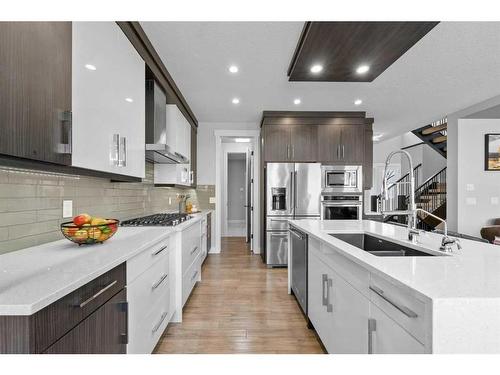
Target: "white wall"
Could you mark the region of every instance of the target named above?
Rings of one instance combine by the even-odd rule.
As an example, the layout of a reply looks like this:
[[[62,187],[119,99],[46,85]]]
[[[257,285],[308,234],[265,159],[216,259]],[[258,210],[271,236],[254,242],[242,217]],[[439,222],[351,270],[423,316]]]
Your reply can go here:
[[[484,171],[484,158],[485,154],[484,137],[486,133],[500,133],[500,119],[458,119],[458,157],[457,162],[460,167],[457,174],[458,184],[458,201],[457,208],[459,232],[475,236],[479,236],[480,229],[487,224],[491,219],[500,217],[500,206],[498,202],[500,198],[500,172]]]
[[[458,125],[459,119],[474,117],[476,113],[482,118],[487,110],[500,105],[500,95],[451,114],[447,116],[447,167],[447,219],[450,230],[458,231],[458,170],[462,168],[458,163],[459,152],[458,143]],[[490,114],[492,118],[496,114]]]
[[[215,139],[214,130],[259,130],[260,126],[259,123],[222,123],[200,122],[198,127],[197,164],[197,171],[198,175],[197,180],[198,184],[203,185],[215,185],[216,181],[215,172],[215,165],[216,161],[215,150]]]
[[[246,185],[245,187],[246,179],[246,159],[231,159],[230,155],[228,162],[227,191],[227,221],[245,221],[245,217]]]

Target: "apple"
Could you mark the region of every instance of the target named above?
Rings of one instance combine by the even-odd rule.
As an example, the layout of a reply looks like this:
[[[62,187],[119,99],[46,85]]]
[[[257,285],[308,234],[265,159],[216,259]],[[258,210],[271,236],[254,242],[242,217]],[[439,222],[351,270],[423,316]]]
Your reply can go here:
[[[100,230],[97,228],[91,228],[89,229],[88,230],[88,235],[89,239],[99,240],[98,239],[100,238],[101,234],[101,230]]]
[[[90,215],[86,214],[81,214],[73,218],[73,223],[78,226],[82,226],[91,222],[92,219]]]
[[[86,230],[81,229],[76,231],[73,238],[77,241],[81,241],[80,242],[85,240],[88,238],[88,234]]]
[[[93,225],[98,225],[107,224],[107,220],[99,217],[94,217],[93,219],[92,217],[90,224]]]
[[[78,227],[66,227],[65,229],[64,227],[65,234],[71,237],[73,237],[75,234],[79,229]]]

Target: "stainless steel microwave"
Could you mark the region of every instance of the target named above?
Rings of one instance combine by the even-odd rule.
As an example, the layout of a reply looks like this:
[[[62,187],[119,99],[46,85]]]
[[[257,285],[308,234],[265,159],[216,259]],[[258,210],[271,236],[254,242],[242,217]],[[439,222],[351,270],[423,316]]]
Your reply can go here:
[[[355,193],[362,193],[362,166],[349,166],[327,165],[321,165],[322,177],[322,192]]]

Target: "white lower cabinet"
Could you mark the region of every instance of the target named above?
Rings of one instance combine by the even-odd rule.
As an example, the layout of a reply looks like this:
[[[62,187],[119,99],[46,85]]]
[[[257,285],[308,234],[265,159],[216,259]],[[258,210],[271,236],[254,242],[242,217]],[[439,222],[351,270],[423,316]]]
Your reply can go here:
[[[344,273],[349,275],[347,279],[334,270],[339,269],[339,264],[331,264],[333,256],[325,256],[326,250],[314,239],[309,239],[308,273],[308,316],[327,351],[332,354],[397,354],[401,353],[416,354],[428,352],[424,344],[414,337],[425,337],[426,318],[423,303],[377,277],[371,280],[362,273]],[[366,294],[360,293],[370,289],[379,293]],[[374,280],[377,286],[371,284]]]
[[[370,306],[370,317],[371,321],[370,328],[370,352],[374,354],[421,354],[425,353],[425,347],[405,330],[390,318],[381,310],[372,303]]]
[[[151,353],[165,330],[174,312],[174,305],[173,300],[175,276],[173,271],[174,241],[167,240],[142,252],[127,262],[127,299],[129,304],[128,319],[128,338],[127,353],[140,354]]]

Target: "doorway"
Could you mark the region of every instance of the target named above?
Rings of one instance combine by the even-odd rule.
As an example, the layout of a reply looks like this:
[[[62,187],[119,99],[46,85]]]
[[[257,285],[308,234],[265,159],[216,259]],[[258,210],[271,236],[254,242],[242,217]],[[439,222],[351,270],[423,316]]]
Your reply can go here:
[[[255,182],[255,163],[254,159],[255,155],[254,148],[256,143],[253,137],[246,137],[225,136],[221,137],[219,162],[221,166],[220,171],[219,197],[220,201],[220,238],[239,238],[246,242],[250,251],[255,252],[254,246],[255,242],[254,224],[255,218],[255,205],[254,200],[256,187]]]

